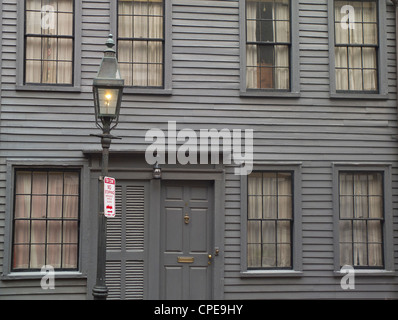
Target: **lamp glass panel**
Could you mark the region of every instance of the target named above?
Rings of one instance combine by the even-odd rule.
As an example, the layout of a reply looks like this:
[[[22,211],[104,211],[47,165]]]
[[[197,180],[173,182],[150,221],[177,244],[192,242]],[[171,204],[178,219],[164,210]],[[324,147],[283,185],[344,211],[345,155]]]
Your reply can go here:
[[[117,110],[117,106],[119,91],[119,89],[111,89],[99,88],[98,91],[99,109],[100,115],[103,115],[116,116]]]

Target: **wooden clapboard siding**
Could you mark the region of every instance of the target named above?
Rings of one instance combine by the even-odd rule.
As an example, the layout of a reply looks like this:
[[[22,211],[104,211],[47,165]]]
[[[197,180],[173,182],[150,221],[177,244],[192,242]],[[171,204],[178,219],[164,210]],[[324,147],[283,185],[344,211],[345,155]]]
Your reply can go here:
[[[172,0],[172,5],[172,61],[172,95],[124,95],[120,123],[113,133],[124,140],[112,142],[112,150],[145,150],[147,144],[144,139],[147,129],[157,127],[167,130],[167,121],[177,121],[178,128],[206,129],[254,129],[255,161],[283,162],[302,161],[302,236],[303,277],[294,278],[244,278],[240,277],[241,259],[241,223],[240,178],[230,168],[226,168],[225,195],[225,246],[224,297],[228,299],[305,298],[398,298],[397,277],[362,277],[357,279],[355,292],[344,292],[339,289],[340,278],[334,276],[332,178],[332,162],[371,162],[393,164],[393,188],[395,269],[398,263],[398,162],[396,90],[397,91],[395,15],[393,6],[387,4],[386,29],[386,57],[389,96],[387,100],[330,99],[329,46],[327,0],[299,0],[299,31],[300,97],[295,99],[287,98],[249,98],[240,96],[239,0]],[[0,138],[0,273],[3,266],[5,235],[6,195],[6,161],[43,159],[47,161],[85,160],[81,150],[100,148],[99,139],[88,135],[99,132],[95,127],[91,86],[101,61],[105,42],[111,26],[110,15],[110,0],[82,0],[82,20],[80,49],[81,53],[81,92],[41,92],[16,90],[17,62],[17,18],[16,5],[18,0],[2,0],[2,18]],[[52,294],[40,290],[40,281],[34,280],[0,281],[0,298],[86,298],[87,285],[85,278],[57,282],[56,292]],[[143,298],[141,290],[145,273],[141,260],[126,264],[124,269],[119,260],[109,260],[108,265],[111,298],[121,298],[121,272],[129,273],[125,279],[125,298]],[[115,219],[109,224],[108,250],[116,250],[122,240],[121,221]],[[138,237],[130,240],[134,242],[142,237],[142,216],[129,225]],[[137,242],[131,245],[131,250],[142,250]]]

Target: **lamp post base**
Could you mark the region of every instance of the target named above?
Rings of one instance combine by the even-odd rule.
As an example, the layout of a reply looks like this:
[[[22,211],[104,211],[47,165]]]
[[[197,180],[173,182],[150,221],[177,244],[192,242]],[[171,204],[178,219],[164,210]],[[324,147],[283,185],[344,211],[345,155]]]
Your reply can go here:
[[[108,291],[107,287],[101,286],[94,286],[93,290],[92,291],[92,295],[93,293],[94,300],[106,300],[108,295]]]

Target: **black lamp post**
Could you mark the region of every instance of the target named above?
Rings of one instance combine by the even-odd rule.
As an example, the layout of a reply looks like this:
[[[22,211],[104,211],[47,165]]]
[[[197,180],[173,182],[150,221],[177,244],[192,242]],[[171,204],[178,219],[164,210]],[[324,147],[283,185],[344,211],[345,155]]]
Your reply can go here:
[[[115,51],[113,48],[115,45],[111,33],[106,43],[107,49],[105,50],[103,59],[97,76],[93,82],[93,89],[95,110],[96,124],[103,132],[99,135],[94,135],[101,138],[102,150],[102,173],[100,178],[99,195],[98,237],[97,258],[97,270],[96,283],[93,289],[92,293],[95,300],[106,300],[108,293],[105,281],[106,257],[106,218],[104,214],[104,177],[108,175],[109,150],[112,139],[118,138],[111,135],[110,131],[118,124],[124,84],[124,80],[121,78]]]

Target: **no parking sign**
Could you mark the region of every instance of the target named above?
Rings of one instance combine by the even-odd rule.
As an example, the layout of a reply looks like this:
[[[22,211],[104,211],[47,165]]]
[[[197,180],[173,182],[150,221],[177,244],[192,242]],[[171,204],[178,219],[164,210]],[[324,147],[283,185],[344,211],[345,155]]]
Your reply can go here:
[[[115,206],[115,186],[116,182],[114,178],[109,177],[105,177],[104,180],[104,213],[105,217],[110,218],[111,218],[115,217],[116,213]]]

